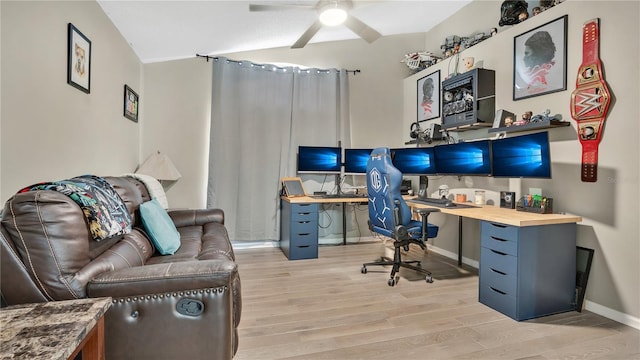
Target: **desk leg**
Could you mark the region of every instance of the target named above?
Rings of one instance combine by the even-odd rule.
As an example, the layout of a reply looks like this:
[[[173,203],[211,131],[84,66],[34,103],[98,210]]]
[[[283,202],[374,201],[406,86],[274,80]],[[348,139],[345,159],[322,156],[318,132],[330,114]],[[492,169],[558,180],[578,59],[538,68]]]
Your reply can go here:
[[[459,219],[458,230],[458,267],[462,266],[462,235],[463,229],[462,224],[463,220],[462,219],[462,215],[457,218]]]
[[[346,245],[347,243],[347,239],[346,241],[347,236],[346,215],[346,204],[344,201],[342,204],[342,217],[343,225],[342,223],[343,241],[343,245]]]

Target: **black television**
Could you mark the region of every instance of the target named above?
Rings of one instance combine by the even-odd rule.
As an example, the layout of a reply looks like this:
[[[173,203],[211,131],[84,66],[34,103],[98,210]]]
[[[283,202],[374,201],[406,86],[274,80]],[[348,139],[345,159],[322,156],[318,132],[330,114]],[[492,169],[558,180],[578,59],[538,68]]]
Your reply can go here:
[[[434,158],[434,147],[425,147],[421,148],[415,147],[417,148],[401,148],[391,149],[392,163],[403,175],[429,175],[436,174],[436,168]]]
[[[481,141],[463,142],[452,144],[435,146],[434,151],[435,161],[438,174],[447,175],[467,175],[486,176],[491,175],[491,144],[489,140],[479,140]]]
[[[536,133],[506,138],[492,141],[493,177],[532,178],[551,178],[551,169],[550,148],[548,136],[547,132]]]
[[[297,167],[297,172],[299,173],[340,174],[342,165],[342,151],[340,147],[314,146],[298,146]]]
[[[344,151],[344,168],[345,174],[365,174],[369,157],[372,149],[346,148]]]

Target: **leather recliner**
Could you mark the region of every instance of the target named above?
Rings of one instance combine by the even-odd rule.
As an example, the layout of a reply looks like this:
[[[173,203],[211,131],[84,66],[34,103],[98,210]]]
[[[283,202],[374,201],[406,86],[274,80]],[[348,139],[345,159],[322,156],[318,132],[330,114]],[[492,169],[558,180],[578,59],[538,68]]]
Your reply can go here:
[[[105,346],[107,359],[232,359],[238,347],[237,329],[241,312],[241,288],[237,265],[224,223],[224,213],[221,209],[172,210],[168,212],[180,234],[181,246],[174,255],[158,255],[144,230],[138,211],[139,204],[151,200],[147,189],[139,180],[127,177],[106,177],[125,203],[133,220],[133,230],[128,234],[99,241],[93,240],[81,208],[67,196],[55,191],[41,190],[16,194],[5,203],[0,230],[0,282],[3,305],[11,305],[82,298],[111,297],[114,301],[105,316]]]

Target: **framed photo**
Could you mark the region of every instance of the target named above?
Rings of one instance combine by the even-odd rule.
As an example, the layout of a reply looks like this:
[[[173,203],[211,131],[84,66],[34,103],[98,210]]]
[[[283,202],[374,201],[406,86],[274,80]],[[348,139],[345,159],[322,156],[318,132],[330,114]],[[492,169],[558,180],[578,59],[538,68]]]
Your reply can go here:
[[[125,83],[124,90],[124,116],[129,119],[135,122],[138,122],[138,116],[139,98],[138,94],[134,91],[127,85]]]
[[[68,25],[68,70],[67,83],[86,93],[90,93],[91,63],[91,41],[83,34],[70,22]]]
[[[422,78],[417,81],[417,120],[418,122],[440,117],[440,70],[438,70]]]
[[[568,16],[565,15],[514,37],[514,63],[513,86],[513,101],[551,93],[566,90],[567,86],[567,30]]]

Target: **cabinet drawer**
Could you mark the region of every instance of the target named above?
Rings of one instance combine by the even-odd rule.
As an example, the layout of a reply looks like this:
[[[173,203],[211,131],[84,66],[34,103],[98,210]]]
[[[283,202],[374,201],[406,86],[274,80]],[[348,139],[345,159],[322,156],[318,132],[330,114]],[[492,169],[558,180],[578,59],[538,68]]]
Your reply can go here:
[[[306,233],[317,234],[318,230],[318,226],[317,219],[312,220],[314,221],[297,221],[290,224],[291,228],[291,232],[292,236],[297,234]]]
[[[292,204],[291,209],[291,222],[308,221],[317,221],[318,215],[318,204]]]
[[[296,243],[292,243],[289,252],[289,260],[309,259],[313,259],[318,258],[318,248],[317,244],[315,245],[300,245]]]
[[[486,286],[500,292],[514,297],[515,298],[517,294],[517,280],[516,276],[505,273],[488,266],[486,267],[482,267],[480,271],[480,278],[479,282],[481,287]]]
[[[517,276],[517,257],[504,253],[498,251],[493,249],[482,247],[481,250],[480,264],[480,268],[491,268],[505,274],[513,276]]]
[[[485,221],[481,221],[481,232],[482,234],[507,240],[517,240],[519,228],[515,226],[506,225],[498,223],[491,222]]]
[[[514,319],[516,318],[516,298],[497,289],[491,287],[487,285],[480,284],[479,294],[479,298],[480,302],[510,317]]]
[[[318,240],[317,233],[300,233],[296,234],[292,234],[290,241],[290,247],[292,248],[295,246],[316,246],[317,248]]]
[[[494,250],[501,253],[510,255],[517,256],[517,249],[518,245],[516,240],[508,240],[495,236],[489,236],[481,233],[481,247]]]

